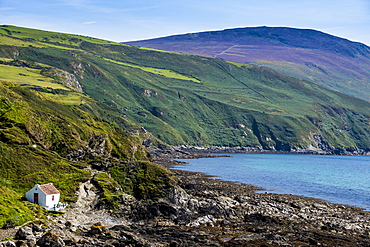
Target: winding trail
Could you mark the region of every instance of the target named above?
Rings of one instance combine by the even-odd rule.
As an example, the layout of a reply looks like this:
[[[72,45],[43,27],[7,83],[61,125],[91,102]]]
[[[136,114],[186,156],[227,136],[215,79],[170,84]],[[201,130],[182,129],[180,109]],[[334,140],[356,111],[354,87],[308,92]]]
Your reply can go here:
[[[78,197],[76,203],[72,204],[72,207],[66,209],[66,213],[62,216],[64,220],[69,222],[75,226],[82,226],[89,227],[99,222],[101,222],[104,226],[109,227],[116,225],[120,225],[126,223],[125,220],[110,216],[111,215],[105,211],[107,210],[100,210],[96,208],[98,204],[101,192],[96,190],[92,182],[92,178],[87,181],[81,184],[77,193]],[[93,170],[92,175],[93,177],[97,172]]]

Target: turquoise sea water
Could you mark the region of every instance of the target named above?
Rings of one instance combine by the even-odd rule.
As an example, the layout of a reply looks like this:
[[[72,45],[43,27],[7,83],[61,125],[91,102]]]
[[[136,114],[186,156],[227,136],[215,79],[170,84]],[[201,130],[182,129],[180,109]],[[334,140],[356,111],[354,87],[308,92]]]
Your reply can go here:
[[[191,159],[179,159],[190,163],[174,167],[177,169],[199,172],[215,176],[221,179],[226,180],[249,184],[261,187],[266,191],[277,193],[292,194],[313,197],[336,203],[352,205],[362,207],[368,210],[370,209],[370,156],[337,156],[315,155],[273,154],[230,154],[230,157]]]

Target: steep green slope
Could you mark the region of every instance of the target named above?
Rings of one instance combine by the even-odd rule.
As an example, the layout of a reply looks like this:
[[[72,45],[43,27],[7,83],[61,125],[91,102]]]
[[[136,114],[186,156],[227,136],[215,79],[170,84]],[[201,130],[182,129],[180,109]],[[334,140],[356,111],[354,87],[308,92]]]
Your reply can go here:
[[[337,91],[370,101],[370,47],[360,43],[351,41],[314,30],[279,27],[249,27],[197,33],[192,33],[139,41],[127,42],[127,44],[202,56],[215,57],[234,62],[250,62],[268,67],[293,77],[309,80],[321,85]]]
[[[44,213],[41,208],[25,201],[23,194],[36,184],[53,182],[61,192],[61,201],[66,202],[76,201],[76,191],[80,183],[88,180],[92,175],[87,167],[91,167],[104,170],[93,177],[97,190],[102,190],[101,206],[112,208],[120,202],[122,193],[126,192],[141,198],[154,197],[160,194],[167,187],[173,185],[173,179],[170,173],[155,165],[150,163],[147,151],[140,143],[149,134],[139,133],[140,128],[121,117],[113,112],[109,115],[117,121],[109,123],[109,119],[101,119],[98,115],[102,112],[111,110],[88,97],[67,89],[63,93],[70,93],[80,97],[84,103],[78,108],[68,103],[57,103],[64,100],[65,95],[54,94],[54,98],[48,96],[50,88],[37,87],[38,92],[19,85],[19,83],[0,80],[0,228],[17,225],[36,218],[43,218]],[[119,175],[128,177],[123,183],[111,178],[108,174],[117,165],[126,170]],[[151,179],[145,184],[139,184],[135,181],[145,180],[146,176]],[[26,68],[16,67],[11,69],[17,69],[18,73]],[[8,74],[8,77],[16,78],[17,74]],[[38,73],[37,78],[47,78]],[[117,180],[122,181],[122,177],[116,176]],[[109,186],[105,185],[109,177]],[[59,84],[52,83],[58,88]],[[118,119],[122,123],[117,125]],[[31,79],[28,85],[33,83]],[[143,175],[138,172],[150,175]],[[117,191],[119,187],[123,189]]]
[[[84,93],[108,106],[110,111],[100,112],[101,119],[109,118],[119,126],[122,120],[110,117],[112,112],[118,113],[140,125],[160,139],[172,145],[188,144],[193,145],[248,146],[269,149],[290,150],[307,148],[328,150],[341,149],[355,150],[358,148],[368,150],[370,146],[369,122],[370,116],[370,106],[367,102],[323,88],[310,82],[289,77],[266,68],[248,64],[235,64],[216,59],[158,51],[86,38],[45,32],[40,35],[32,35],[33,30],[7,26],[1,28],[7,31],[0,38],[12,39],[14,44],[0,46],[0,57],[6,58],[3,63],[9,65],[9,58],[14,65],[26,67],[38,63],[42,63],[41,74],[51,71],[44,67],[51,66],[65,72],[64,80],[59,78],[59,82],[69,81],[65,78],[73,78],[75,90],[79,85]],[[51,72],[55,79],[59,73]],[[33,45],[21,42],[33,42]]]

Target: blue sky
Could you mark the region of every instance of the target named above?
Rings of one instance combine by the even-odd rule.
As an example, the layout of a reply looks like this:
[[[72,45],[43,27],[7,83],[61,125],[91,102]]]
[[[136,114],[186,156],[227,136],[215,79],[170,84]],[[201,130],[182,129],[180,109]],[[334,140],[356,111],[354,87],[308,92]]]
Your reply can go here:
[[[153,1],[145,0],[12,0],[0,0],[0,24],[14,25],[53,31],[85,35],[115,41],[127,41],[152,38],[177,34],[241,27],[266,26],[281,26],[316,29],[331,34],[370,45],[370,0],[364,0],[229,0],[188,0],[184,1],[162,0]]]

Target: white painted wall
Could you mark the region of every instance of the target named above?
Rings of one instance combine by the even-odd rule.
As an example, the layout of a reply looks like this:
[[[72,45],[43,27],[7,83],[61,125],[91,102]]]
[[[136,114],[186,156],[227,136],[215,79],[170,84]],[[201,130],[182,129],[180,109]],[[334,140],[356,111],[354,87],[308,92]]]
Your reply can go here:
[[[60,195],[61,194],[55,194],[53,195],[46,195],[45,203],[46,204],[42,206],[51,207],[55,207],[53,206],[59,203]],[[52,198],[54,195],[54,200],[52,200]]]
[[[27,192],[26,193],[26,198],[29,202],[34,203],[34,194],[37,193],[38,193],[38,204],[43,206],[46,207],[54,207],[54,205],[59,203],[60,198],[60,194],[48,195],[46,195],[38,186],[40,185],[36,184],[32,189]],[[52,200],[53,198],[54,195],[54,200]]]

